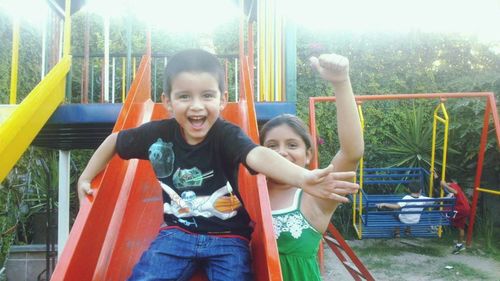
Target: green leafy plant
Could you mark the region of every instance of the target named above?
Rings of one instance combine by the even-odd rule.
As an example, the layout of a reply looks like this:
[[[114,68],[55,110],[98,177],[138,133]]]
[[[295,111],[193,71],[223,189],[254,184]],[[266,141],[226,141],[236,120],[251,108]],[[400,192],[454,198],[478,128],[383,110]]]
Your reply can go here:
[[[56,197],[57,199],[58,167],[58,161],[56,155],[53,151],[49,151],[47,158],[39,158],[35,160],[36,165],[32,168],[31,175],[33,184],[25,201],[30,205],[30,214],[44,212],[48,209],[57,209]]]
[[[424,109],[413,106],[398,120],[394,120],[395,133],[385,133],[385,137],[390,141],[388,146],[380,148],[382,152],[390,156],[394,161],[388,167],[422,167],[427,169],[431,166],[432,143],[432,123],[424,117]],[[443,131],[439,130],[436,140],[436,155],[435,160],[437,165],[441,166],[442,162],[440,160],[443,153],[442,149],[444,140],[443,137],[439,137],[439,135],[443,136]],[[459,153],[448,147],[448,153]],[[453,166],[448,163],[447,167]]]
[[[28,239],[26,224],[28,210],[27,205],[23,202],[24,194],[27,185],[26,182],[26,178],[24,174],[20,174],[15,170],[5,179],[0,187],[0,245],[1,249],[0,254],[0,264],[4,264],[5,259],[10,247],[13,242],[26,243]]]

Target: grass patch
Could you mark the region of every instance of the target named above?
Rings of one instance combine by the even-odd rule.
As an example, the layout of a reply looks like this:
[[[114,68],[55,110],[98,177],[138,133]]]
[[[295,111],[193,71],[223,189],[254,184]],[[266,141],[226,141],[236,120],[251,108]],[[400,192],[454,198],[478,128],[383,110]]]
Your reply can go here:
[[[402,249],[402,247],[394,247],[391,242],[389,244],[387,240],[376,240],[376,242],[368,246],[363,247],[359,247],[355,246],[353,248],[356,253],[362,256],[392,256],[401,253]]]
[[[468,248],[467,247],[467,252],[475,256],[479,256],[492,259],[496,261],[496,262],[500,262],[500,247],[496,248],[495,247],[489,248],[482,245],[477,242],[476,242],[472,244],[472,247]]]
[[[500,262],[500,251],[498,250],[497,250],[493,253],[492,257],[494,260]]]
[[[441,278],[447,280],[487,280],[492,277],[486,274],[471,267],[462,263],[452,262],[448,264],[454,268],[452,269],[441,269],[435,272],[430,275],[435,279]]]
[[[431,243],[433,240],[414,240],[416,239],[409,240],[404,239],[400,240],[375,240],[375,242],[367,246],[361,247],[353,246],[353,250],[361,256],[396,256],[400,254],[409,252],[427,256],[442,257],[446,255],[446,251],[449,247],[438,244]]]
[[[472,243],[471,252],[477,253],[477,255],[485,256],[493,259],[496,261],[500,262],[500,235],[491,235],[491,237],[487,237],[484,235],[476,235],[480,237],[475,237]],[[500,233],[500,227],[495,227],[493,233]]]
[[[376,256],[374,256],[365,261],[365,264],[369,264],[369,266],[370,270],[379,269],[385,269],[389,268],[393,265],[393,261],[389,259],[381,259]]]
[[[480,259],[479,263],[494,260],[499,263],[500,255],[494,254],[499,252],[496,248],[492,249],[487,249],[487,244],[479,239],[475,240],[472,247],[467,249],[464,253],[464,259],[455,259],[455,256],[451,254],[454,246],[453,236],[448,235],[442,239],[427,239],[423,238],[407,239],[368,239],[361,242],[354,241],[351,245],[355,252],[363,261],[366,267],[376,276],[381,280],[404,280],[411,276],[412,280],[497,280],[498,277],[493,270],[483,268],[484,264],[477,268],[464,262],[474,256]],[[448,265],[453,266],[453,269],[444,269]],[[425,268],[424,272],[421,268]]]
[[[447,244],[443,244],[440,240],[432,240],[426,239],[428,240],[422,239],[424,240],[401,240],[401,244],[407,245],[406,251],[422,255],[434,257],[443,257],[447,255],[447,251],[449,247]]]

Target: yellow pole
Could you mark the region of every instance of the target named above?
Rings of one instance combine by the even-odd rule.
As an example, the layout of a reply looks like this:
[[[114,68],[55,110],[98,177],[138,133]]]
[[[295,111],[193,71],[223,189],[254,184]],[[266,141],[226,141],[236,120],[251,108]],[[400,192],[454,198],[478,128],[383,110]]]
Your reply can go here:
[[[444,123],[445,127],[444,136],[443,150],[442,167],[442,178],[443,182],[445,180],[446,172],[447,156],[448,138],[449,120],[448,116],[444,103],[441,103],[440,107],[443,113],[444,117]],[[438,237],[442,237],[442,228],[441,225],[438,229]],[[440,189],[440,197],[443,198],[444,196],[444,191],[442,187]],[[440,210],[442,210],[442,207],[440,207]],[[442,206],[442,201],[441,204]]]
[[[359,171],[360,169],[359,176],[359,182],[360,188],[358,192],[359,196],[359,214],[362,215],[362,192],[364,181],[364,158],[363,156],[360,160]],[[361,128],[361,132],[363,136],[364,134],[365,122],[361,104],[359,104],[358,107],[358,113],[360,120]],[[362,239],[362,221],[360,218],[358,223],[359,225],[357,229],[358,231],[358,235],[359,239]],[[355,207],[355,202],[353,202],[353,208],[354,210],[356,206]]]
[[[353,195],[353,200],[352,204],[353,204],[352,210],[353,226],[355,229],[359,237],[359,234],[356,227],[357,220],[356,217],[357,212],[356,211],[357,196],[359,192],[354,194]]]
[[[277,13],[275,15],[275,19],[276,27],[275,25],[276,34],[275,41],[276,39],[276,44],[275,48],[276,52],[276,61],[275,65],[277,70],[275,79],[276,87],[276,101],[280,101],[279,102],[283,101],[282,94],[282,53],[283,55],[282,48],[282,32],[281,17],[282,16]]]
[[[436,146],[436,138],[437,122],[439,118],[438,114],[438,110],[440,106],[437,106],[434,112],[433,127],[433,134],[432,147],[431,164],[431,168],[434,169],[435,154]],[[433,177],[430,181],[430,193],[429,197],[433,197],[433,187],[434,179]],[[438,237],[440,238],[441,237],[442,229],[440,225],[438,228]],[[442,179],[443,177],[444,167],[442,167],[441,176]],[[440,196],[441,198],[442,187],[440,187],[441,191],[440,192]],[[440,205],[440,210],[441,212],[442,208]]]
[[[259,83],[259,101],[265,101],[265,80],[264,76],[265,70],[265,40],[265,5],[263,1],[259,1],[257,5],[258,5],[258,25],[259,35],[258,33],[259,39],[258,45],[259,51],[259,63],[258,67]]]
[[[429,197],[433,197],[434,168],[435,159],[436,141],[436,137],[437,123],[438,121],[444,124],[444,133],[443,152],[442,163],[441,180],[444,181],[446,177],[446,172],[448,140],[449,121],[449,117],[443,102],[441,102],[434,110],[432,142],[431,163],[431,167],[429,183]],[[440,198],[444,198],[444,191],[442,187],[440,187]],[[442,228],[440,225],[438,228],[438,237],[441,237],[442,233]],[[439,110],[441,110],[443,114],[443,118],[439,116]],[[440,210],[443,210],[442,206],[443,202],[441,202]]]
[[[445,128],[444,135],[443,154],[443,163],[442,180],[445,180],[446,172],[447,159],[448,139],[449,121],[449,117],[446,109],[444,103],[441,103],[441,109],[443,113],[444,117],[444,121]]]
[[[19,52],[20,30],[19,19],[16,17],[13,22],[12,47],[11,75],[10,88],[10,96],[9,100],[10,104],[17,104],[17,84],[18,78],[19,56]]]
[[[126,59],[124,56],[122,59],[122,103],[126,102],[125,101],[125,88],[126,78],[126,72],[125,67]]]
[[[65,3],[65,7],[66,7],[65,11],[64,32],[64,39],[63,56],[69,56],[71,51],[71,8],[70,10],[71,4],[71,0],[66,0]]]
[[[133,57],[133,79],[135,79],[136,73],[136,57]]]
[[[433,178],[434,173],[435,153],[436,137],[437,117],[436,119],[437,113],[437,109],[440,107],[437,107],[434,111],[433,125],[432,138],[431,160],[431,164],[430,168],[431,170],[429,182],[429,197],[433,197],[433,188],[434,176]]]
[[[495,195],[500,195],[500,191],[493,190],[489,189],[481,188],[477,188],[477,190],[483,192]]]
[[[273,93],[274,95],[273,86],[273,41],[273,37],[272,37],[274,30],[272,22],[272,12],[273,14],[272,5],[272,1],[274,0],[270,0],[265,2],[269,4],[267,6],[266,17],[267,15],[266,22],[267,27],[266,40],[266,50],[267,58],[266,65],[267,63],[266,70],[266,84],[267,88],[266,95],[266,101],[273,101]]]
[[[360,214],[362,214],[363,208],[363,204],[362,206],[363,201],[362,194],[361,192],[363,187],[364,181],[363,176],[364,178],[364,158],[363,156],[360,160],[360,193],[359,191],[360,197]],[[364,117],[361,105],[358,105],[358,113],[360,117],[360,119],[362,134],[364,134],[364,130],[365,126]],[[359,223],[359,228],[360,234],[359,233],[360,240],[362,237],[362,222],[360,218]]]

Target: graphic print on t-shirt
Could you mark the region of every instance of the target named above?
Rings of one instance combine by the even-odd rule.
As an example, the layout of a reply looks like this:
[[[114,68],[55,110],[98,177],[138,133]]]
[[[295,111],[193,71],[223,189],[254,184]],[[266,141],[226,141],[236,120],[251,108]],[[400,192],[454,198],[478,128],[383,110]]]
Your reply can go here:
[[[151,163],[156,174],[157,178],[164,178],[169,176],[172,174],[175,157],[174,153],[172,149],[172,143],[163,142],[161,138],[159,138],[155,143],[151,145],[148,151],[149,159]]]
[[[202,185],[204,179],[209,178],[213,176],[213,170],[210,171],[204,174],[203,175],[198,168],[194,167],[190,169],[177,169],[173,176],[173,182],[175,187],[181,190],[192,187],[198,187]]]
[[[194,191],[184,191],[180,196],[169,186],[159,181],[162,188],[169,196],[171,199],[171,203],[164,203],[164,213],[174,215],[179,218],[185,218],[195,216],[202,216],[206,218],[209,218],[214,216],[220,219],[225,220],[235,216],[237,213],[237,209],[242,205],[235,195],[230,194],[231,186],[228,181],[225,186],[220,188],[209,196],[197,196]]]
[[[238,199],[232,192],[233,190],[228,180],[224,186],[219,188],[209,196],[205,195],[199,196],[198,194],[200,188],[206,189],[208,187],[203,185],[205,180],[214,176],[214,170],[203,172],[197,167],[186,169],[179,168],[173,173],[175,154],[172,148],[173,144],[169,142],[164,142],[160,137],[155,143],[151,145],[148,151],[150,161],[161,186],[163,190],[171,199],[170,203],[164,203],[164,213],[173,215],[177,217],[179,222],[188,226],[198,226],[194,217],[201,216],[206,218],[215,217],[224,220],[234,217],[237,213],[237,209],[241,207],[241,203]],[[160,179],[172,176],[172,182],[175,189],[160,180]]]

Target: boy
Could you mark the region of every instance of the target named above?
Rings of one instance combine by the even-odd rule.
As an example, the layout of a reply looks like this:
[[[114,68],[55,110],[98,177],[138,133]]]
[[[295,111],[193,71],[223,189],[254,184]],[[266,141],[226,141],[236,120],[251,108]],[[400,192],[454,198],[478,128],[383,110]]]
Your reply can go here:
[[[455,197],[456,199],[454,211],[455,211],[455,215],[451,219],[452,226],[458,229],[459,233],[458,241],[453,251],[453,254],[458,254],[465,249],[464,242],[465,230],[466,220],[470,214],[470,207],[469,202],[466,196],[456,181],[453,180],[447,184],[444,180],[440,182],[441,186],[448,192],[450,197]]]
[[[404,212],[421,212],[423,209],[423,207],[412,207],[415,206],[420,206],[428,204],[430,202],[399,202],[396,204],[385,203],[381,203],[376,205],[377,208],[387,208],[395,210],[400,210],[401,208],[401,213],[396,217],[399,221],[405,224],[417,224],[420,220],[421,214],[419,213],[404,214]],[[410,183],[408,187],[410,192],[410,194],[403,197],[402,200],[425,199],[431,199],[428,197],[421,195],[421,189],[419,185],[415,183]],[[399,227],[394,230],[394,237],[399,239],[400,235]],[[405,229],[405,235],[410,237],[411,233],[411,229],[409,225]]]
[[[159,234],[134,268],[130,280],[188,280],[198,266],[202,266],[210,280],[251,280],[248,239],[251,233],[249,216],[242,206],[238,186],[238,169],[240,162],[254,172],[260,172],[271,178],[300,187],[312,195],[346,202],[345,194],[357,192],[358,185],[347,182],[355,176],[354,172],[332,173],[332,166],[319,170],[310,171],[291,163],[272,150],[254,144],[237,126],[218,118],[225,105],[224,94],[224,72],[217,58],[209,53],[201,50],[185,50],[172,57],[165,69],[163,103],[172,115],[172,119],[150,122],[136,128],[111,134],[95,152],[81,176],[78,185],[80,200],[86,195],[91,195],[90,181],[104,168],[115,152],[124,159],[137,158],[150,160],[163,191],[165,224],[161,228]]]

